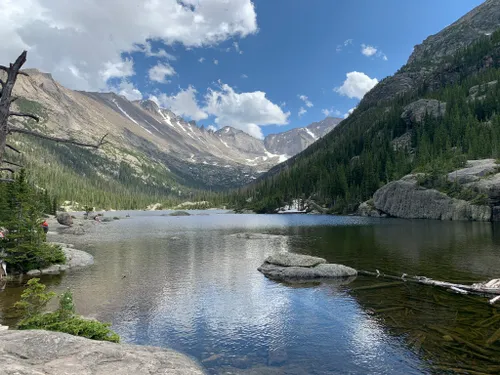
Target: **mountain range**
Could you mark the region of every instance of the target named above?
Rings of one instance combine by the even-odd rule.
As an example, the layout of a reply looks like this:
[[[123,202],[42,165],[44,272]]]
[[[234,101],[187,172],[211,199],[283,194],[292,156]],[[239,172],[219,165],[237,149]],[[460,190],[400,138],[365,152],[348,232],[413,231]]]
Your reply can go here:
[[[160,107],[152,100],[131,101],[114,93],[88,92],[74,91],[64,87],[54,80],[50,74],[33,69],[27,69],[28,76],[19,76],[13,93],[21,98],[13,104],[13,109],[38,115],[41,119],[40,124],[30,120],[18,121],[24,126],[48,135],[70,138],[91,143],[108,133],[108,143],[91,156],[88,152],[85,157],[98,157],[100,162],[89,161],[94,171],[92,178],[120,181],[120,170],[127,169],[129,178],[148,186],[156,186],[163,191],[182,191],[186,189],[216,190],[242,186],[252,181],[271,168],[306,148],[334,128],[342,120],[330,117],[306,127],[268,136],[264,139],[257,139],[238,129],[227,127],[214,131],[198,126],[194,121],[188,122],[171,111]],[[77,151],[68,151],[72,146],[51,147],[44,143],[41,148],[52,148],[52,162],[65,164],[66,170],[81,175],[86,173],[74,167],[78,162],[67,156]],[[17,143],[20,148],[29,148],[34,139],[20,136]],[[47,169],[47,163],[36,163],[40,160],[29,160],[38,168]],[[78,197],[66,197],[73,200]]]

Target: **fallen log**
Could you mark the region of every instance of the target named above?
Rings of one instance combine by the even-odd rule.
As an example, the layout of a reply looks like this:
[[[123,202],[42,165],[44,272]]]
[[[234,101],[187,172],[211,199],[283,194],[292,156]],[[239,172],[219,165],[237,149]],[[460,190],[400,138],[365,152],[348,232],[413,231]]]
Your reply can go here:
[[[411,282],[446,288],[454,292],[462,294],[473,294],[491,298],[489,301],[492,304],[500,300],[500,284],[498,278],[485,283],[478,283],[470,285],[460,284],[436,280],[423,276],[410,276],[406,274],[399,276],[384,274],[377,270],[374,272],[362,270],[358,270],[358,274],[363,275],[379,277],[387,279]]]

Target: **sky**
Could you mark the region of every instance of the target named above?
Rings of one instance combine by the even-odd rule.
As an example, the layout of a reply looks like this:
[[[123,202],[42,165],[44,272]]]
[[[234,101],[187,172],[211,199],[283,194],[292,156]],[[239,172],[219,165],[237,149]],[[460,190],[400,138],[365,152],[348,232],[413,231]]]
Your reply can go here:
[[[484,1],[481,0],[156,0],[0,0],[2,12],[0,55],[0,65],[14,61],[24,48],[29,52],[26,66],[52,73],[55,79],[68,88],[89,91],[113,91],[132,100],[151,99],[185,118],[214,129],[231,126],[241,129],[256,137],[304,126],[329,116],[345,118],[368,90],[383,78],[392,74],[405,64],[414,46],[453,22]]]

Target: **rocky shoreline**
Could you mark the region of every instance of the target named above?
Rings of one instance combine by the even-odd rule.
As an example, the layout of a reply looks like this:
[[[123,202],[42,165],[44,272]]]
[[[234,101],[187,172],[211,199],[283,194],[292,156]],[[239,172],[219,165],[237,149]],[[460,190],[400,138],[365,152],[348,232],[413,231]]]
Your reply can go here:
[[[130,374],[145,375],[175,374],[192,375],[204,375],[205,371],[193,360],[185,355],[173,350],[153,347],[121,344],[92,340],[63,333],[38,330],[5,330],[0,332],[0,366],[3,374],[8,375],[26,374],[33,375],[99,374],[126,375]]]
[[[61,247],[66,257],[66,264],[55,264],[43,269],[37,269],[29,271],[25,274],[28,276],[51,275],[58,274],[69,270],[74,269],[86,267],[94,264],[94,259],[92,255],[84,251],[75,249],[73,245],[69,244],[57,243],[51,243]]]

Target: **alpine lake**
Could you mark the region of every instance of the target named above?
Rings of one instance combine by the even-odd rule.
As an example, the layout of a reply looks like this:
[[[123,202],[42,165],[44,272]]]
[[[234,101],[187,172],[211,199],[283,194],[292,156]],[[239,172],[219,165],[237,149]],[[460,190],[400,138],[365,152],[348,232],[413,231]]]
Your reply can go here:
[[[500,374],[500,305],[490,305],[487,298],[453,293],[445,289],[408,282],[365,276],[346,281],[328,281],[288,284],[269,280],[256,270],[268,255],[281,251],[317,256],[361,270],[378,271],[394,275],[420,275],[439,280],[468,284],[500,277],[500,225],[490,223],[421,221],[314,215],[241,215],[210,210],[190,212],[192,216],[170,217],[166,211],[145,212],[139,211],[105,213],[123,219],[95,226],[91,232],[78,236],[49,234],[49,240],[69,243],[94,255],[94,266],[58,275],[42,277],[42,282],[59,294],[69,288],[73,291],[78,314],[113,323],[112,328],[122,337],[122,342],[173,348],[196,358],[210,374]],[[11,311],[23,288],[21,281],[11,281],[0,294],[0,324],[15,325]]]

